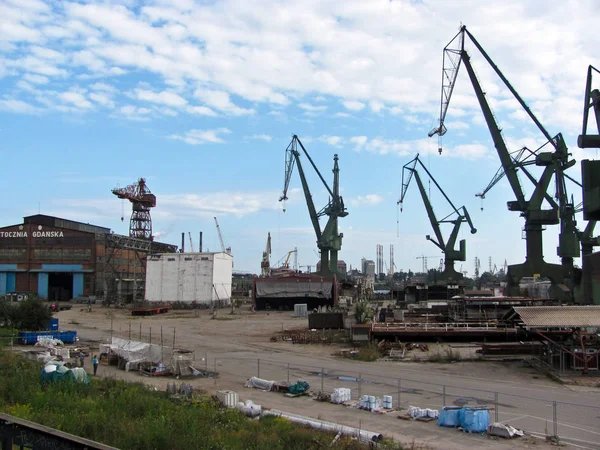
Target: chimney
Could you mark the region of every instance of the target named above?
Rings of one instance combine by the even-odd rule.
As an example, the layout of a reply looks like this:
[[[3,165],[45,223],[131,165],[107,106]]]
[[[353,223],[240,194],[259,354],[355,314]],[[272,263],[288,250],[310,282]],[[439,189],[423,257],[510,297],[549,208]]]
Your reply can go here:
[[[201,230],[199,233],[199,252],[201,253],[203,251],[202,248],[203,243],[202,240],[203,234]]]
[[[185,252],[185,234],[183,231],[181,234],[181,247],[180,252],[183,253]]]

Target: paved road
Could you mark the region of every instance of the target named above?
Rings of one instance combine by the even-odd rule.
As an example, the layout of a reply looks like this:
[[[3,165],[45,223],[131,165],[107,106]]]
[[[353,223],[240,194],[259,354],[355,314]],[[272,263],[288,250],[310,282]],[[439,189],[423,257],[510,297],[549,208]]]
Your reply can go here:
[[[267,343],[244,342],[243,336],[217,334],[200,325],[193,325],[186,332],[177,334],[177,346],[195,350],[198,361],[206,354],[209,360],[203,363],[210,369],[216,366],[223,383],[229,382],[231,386],[241,386],[251,375],[274,380],[307,380],[315,391],[322,388],[330,392],[336,387],[352,388],[354,400],[362,394],[381,396],[393,395],[394,404],[406,408],[410,405],[439,410],[444,405],[484,405],[498,408],[490,414],[493,421],[496,411],[500,421],[541,436],[554,434],[554,402],[556,402],[557,431],[562,440],[586,448],[600,449],[600,389],[582,392],[555,384],[543,378],[525,383],[521,380],[504,378],[505,374],[483,378],[445,373],[441,364],[411,364],[391,362],[375,362],[367,363],[343,360],[326,355],[311,355],[305,346],[280,343],[274,345]],[[106,337],[110,328],[106,322],[96,328],[74,325],[83,339],[99,340]]]

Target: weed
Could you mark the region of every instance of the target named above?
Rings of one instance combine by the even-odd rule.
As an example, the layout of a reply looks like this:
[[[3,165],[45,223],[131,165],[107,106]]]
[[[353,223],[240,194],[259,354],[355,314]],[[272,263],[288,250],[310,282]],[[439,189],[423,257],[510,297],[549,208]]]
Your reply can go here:
[[[334,436],[316,430],[297,426],[286,420],[274,417],[267,417],[257,421],[250,420],[235,410],[224,410],[206,397],[196,397],[193,402],[173,402],[166,393],[152,390],[142,384],[113,379],[93,379],[92,384],[57,383],[41,386],[39,364],[9,352],[0,350],[0,410],[7,413],[122,449],[203,449],[298,450],[322,448],[332,442]],[[342,438],[329,447],[335,450],[361,449],[366,448],[347,438]],[[393,450],[400,447],[385,447]]]

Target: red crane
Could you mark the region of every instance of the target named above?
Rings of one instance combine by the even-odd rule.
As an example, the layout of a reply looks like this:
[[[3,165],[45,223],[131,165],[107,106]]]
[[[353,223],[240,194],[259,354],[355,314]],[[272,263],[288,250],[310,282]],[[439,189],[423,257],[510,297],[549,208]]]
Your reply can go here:
[[[136,184],[130,185],[123,188],[114,188],[111,192],[119,198],[129,200],[132,204],[132,214],[130,220],[129,237],[152,240],[152,222],[150,214],[150,209],[156,206],[156,197],[149,189],[144,178],[140,178]]]

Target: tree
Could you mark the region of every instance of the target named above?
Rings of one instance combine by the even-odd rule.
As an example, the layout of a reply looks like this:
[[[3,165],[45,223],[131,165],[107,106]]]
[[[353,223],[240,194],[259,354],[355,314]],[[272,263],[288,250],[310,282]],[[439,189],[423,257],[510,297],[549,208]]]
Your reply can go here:
[[[47,305],[35,296],[31,296],[26,300],[16,303],[4,300],[0,301],[0,326],[5,327],[16,328],[20,330],[35,331],[46,329],[51,318],[52,314]]]
[[[360,301],[356,303],[355,310],[355,317],[357,324],[365,324],[370,320],[373,315],[373,311],[368,302],[364,301]]]

